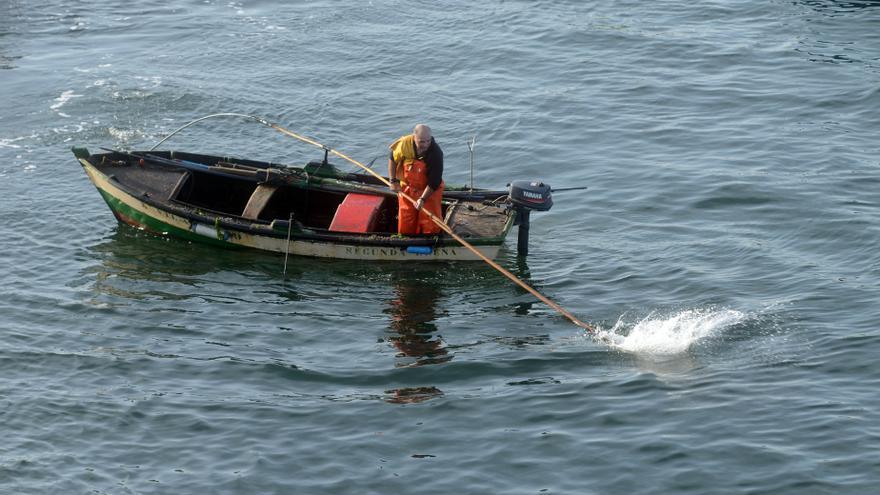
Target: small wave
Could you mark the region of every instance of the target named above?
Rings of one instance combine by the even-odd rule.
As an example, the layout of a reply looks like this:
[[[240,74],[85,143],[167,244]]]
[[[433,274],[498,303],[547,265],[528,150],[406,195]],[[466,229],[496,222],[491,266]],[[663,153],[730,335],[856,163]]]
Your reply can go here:
[[[596,334],[600,339],[609,343],[612,347],[632,353],[658,355],[672,355],[684,353],[695,343],[716,334],[725,328],[743,321],[747,316],[744,312],[728,309],[698,309],[696,310],[685,310],[671,316],[662,317],[652,313],[637,323],[627,332],[628,324],[624,322],[624,316],[620,317],[613,327],[607,330],[598,327]]]

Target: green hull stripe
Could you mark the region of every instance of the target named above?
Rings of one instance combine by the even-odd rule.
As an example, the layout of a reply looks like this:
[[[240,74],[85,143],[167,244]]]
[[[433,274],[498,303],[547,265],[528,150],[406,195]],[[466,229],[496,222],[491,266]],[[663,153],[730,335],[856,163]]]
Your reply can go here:
[[[195,242],[205,243],[228,248],[241,248],[243,247],[220,239],[214,239],[201,235],[195,233],[189,230],[182,229],[168,224],[127,205],[106,191],[98,189],[104,200],[120,221],[137,227],[141,227],[158,235],[167,236],[169,235]]]

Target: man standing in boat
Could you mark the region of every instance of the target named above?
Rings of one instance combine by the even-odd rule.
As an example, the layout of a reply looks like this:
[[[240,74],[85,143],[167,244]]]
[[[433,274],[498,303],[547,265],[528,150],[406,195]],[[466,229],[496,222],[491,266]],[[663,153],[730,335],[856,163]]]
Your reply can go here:
[[[416,201],[415,205],[401,196],[399,197],[398,230],[399,234],[438,234],[441,228],[431,220],[422,210],[441,218],[441,202],[444,185],[442,180],[443,166],[443,152],[432,136],[431,130],[427,125],[418,124],[410,135],[403,136],[390,145],[389,177],[392,191],[404,193]]]

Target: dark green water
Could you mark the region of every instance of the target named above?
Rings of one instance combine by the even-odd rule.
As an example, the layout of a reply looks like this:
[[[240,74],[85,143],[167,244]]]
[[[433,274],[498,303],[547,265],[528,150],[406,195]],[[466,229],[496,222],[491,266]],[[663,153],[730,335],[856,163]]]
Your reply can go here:
[[[324,2],[294,3],[205,1],[116,3],[53,1],[40,7],[10,0],[0,4],[0,267],[4,289],[0,304],[0,486],[4,493],[522,493],[865,494],[880,484],[880,415],[878,354],[880,113],[880,3],[864,1],[682,2]],[[499,189],[512,180],[539,178],[557,187],[589,185],[589,190],[556,194],[552,211],[533,215],[530,257],[518,260],[513,237],[498,261],[578,317],[601,327],[612,345],[591,337],[480,262],[424,265],[293,259],[282,279],[283,257],[157,239],[117,224],[69,151],[70,146],[147,148],[189,120],[216,112],[251,112],[323,142],[364,162],[384,156],[388,143],[424,120],[446,153],[446,181],[462,184],[471,177],[466,142],[476,134],[475,181]],[[298,164],[321,153],[245,120],[206,121],[173,138],[166,147]]]

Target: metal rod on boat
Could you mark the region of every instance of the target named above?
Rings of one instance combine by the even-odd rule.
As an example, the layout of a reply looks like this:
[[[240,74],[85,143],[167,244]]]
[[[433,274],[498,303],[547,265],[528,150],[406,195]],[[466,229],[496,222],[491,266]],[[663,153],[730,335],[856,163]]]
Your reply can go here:
[[[241,117],[253,120],[268,126],[272,126],[269,122],[262,118],[251,115],[236,113],[218,113],[205,116],[198,119],[194,120],[175,130],[157,143],[147,151],[153,151],[164,142],[182,130],[194,124],[211,118],[232,116],[235,117]]]
[[[289,222],[288,226],[287,239],[285,251],[285,256],[283,272],[283,277],[287,278],[286,277],[286,271],[288,259],[291,234],[292,223],[293,217],[293,212],[291,212],[289,216]]]
[[[560,306],[528,285],[513,274],[490,259],[465,240],[456,234],[452,230],[442,219],[423,209],[423,212],[443,230],[462,245],[512,281],[564,316],[576,325],[592,333],[596,333],[596,329],[592,326],[581,321],[571,313]],[[267,123],[264,119],[255,119],[284,134],[322,149],[356,165],[377,178],[388,187],[392,186],[386,178],[354,159],[336,150],[329,148],[318,142],[290,131],[276,124]],[[415,205],[417,201],[402,191],[398,194]]]
[[[474,187],[473,185],[474,181],[473,182],[474,166],[474,152],[475,142],[476,136],[474,135],[471,140],[467,143],[469,151],[470,159],[470,190],[473,191]]]

